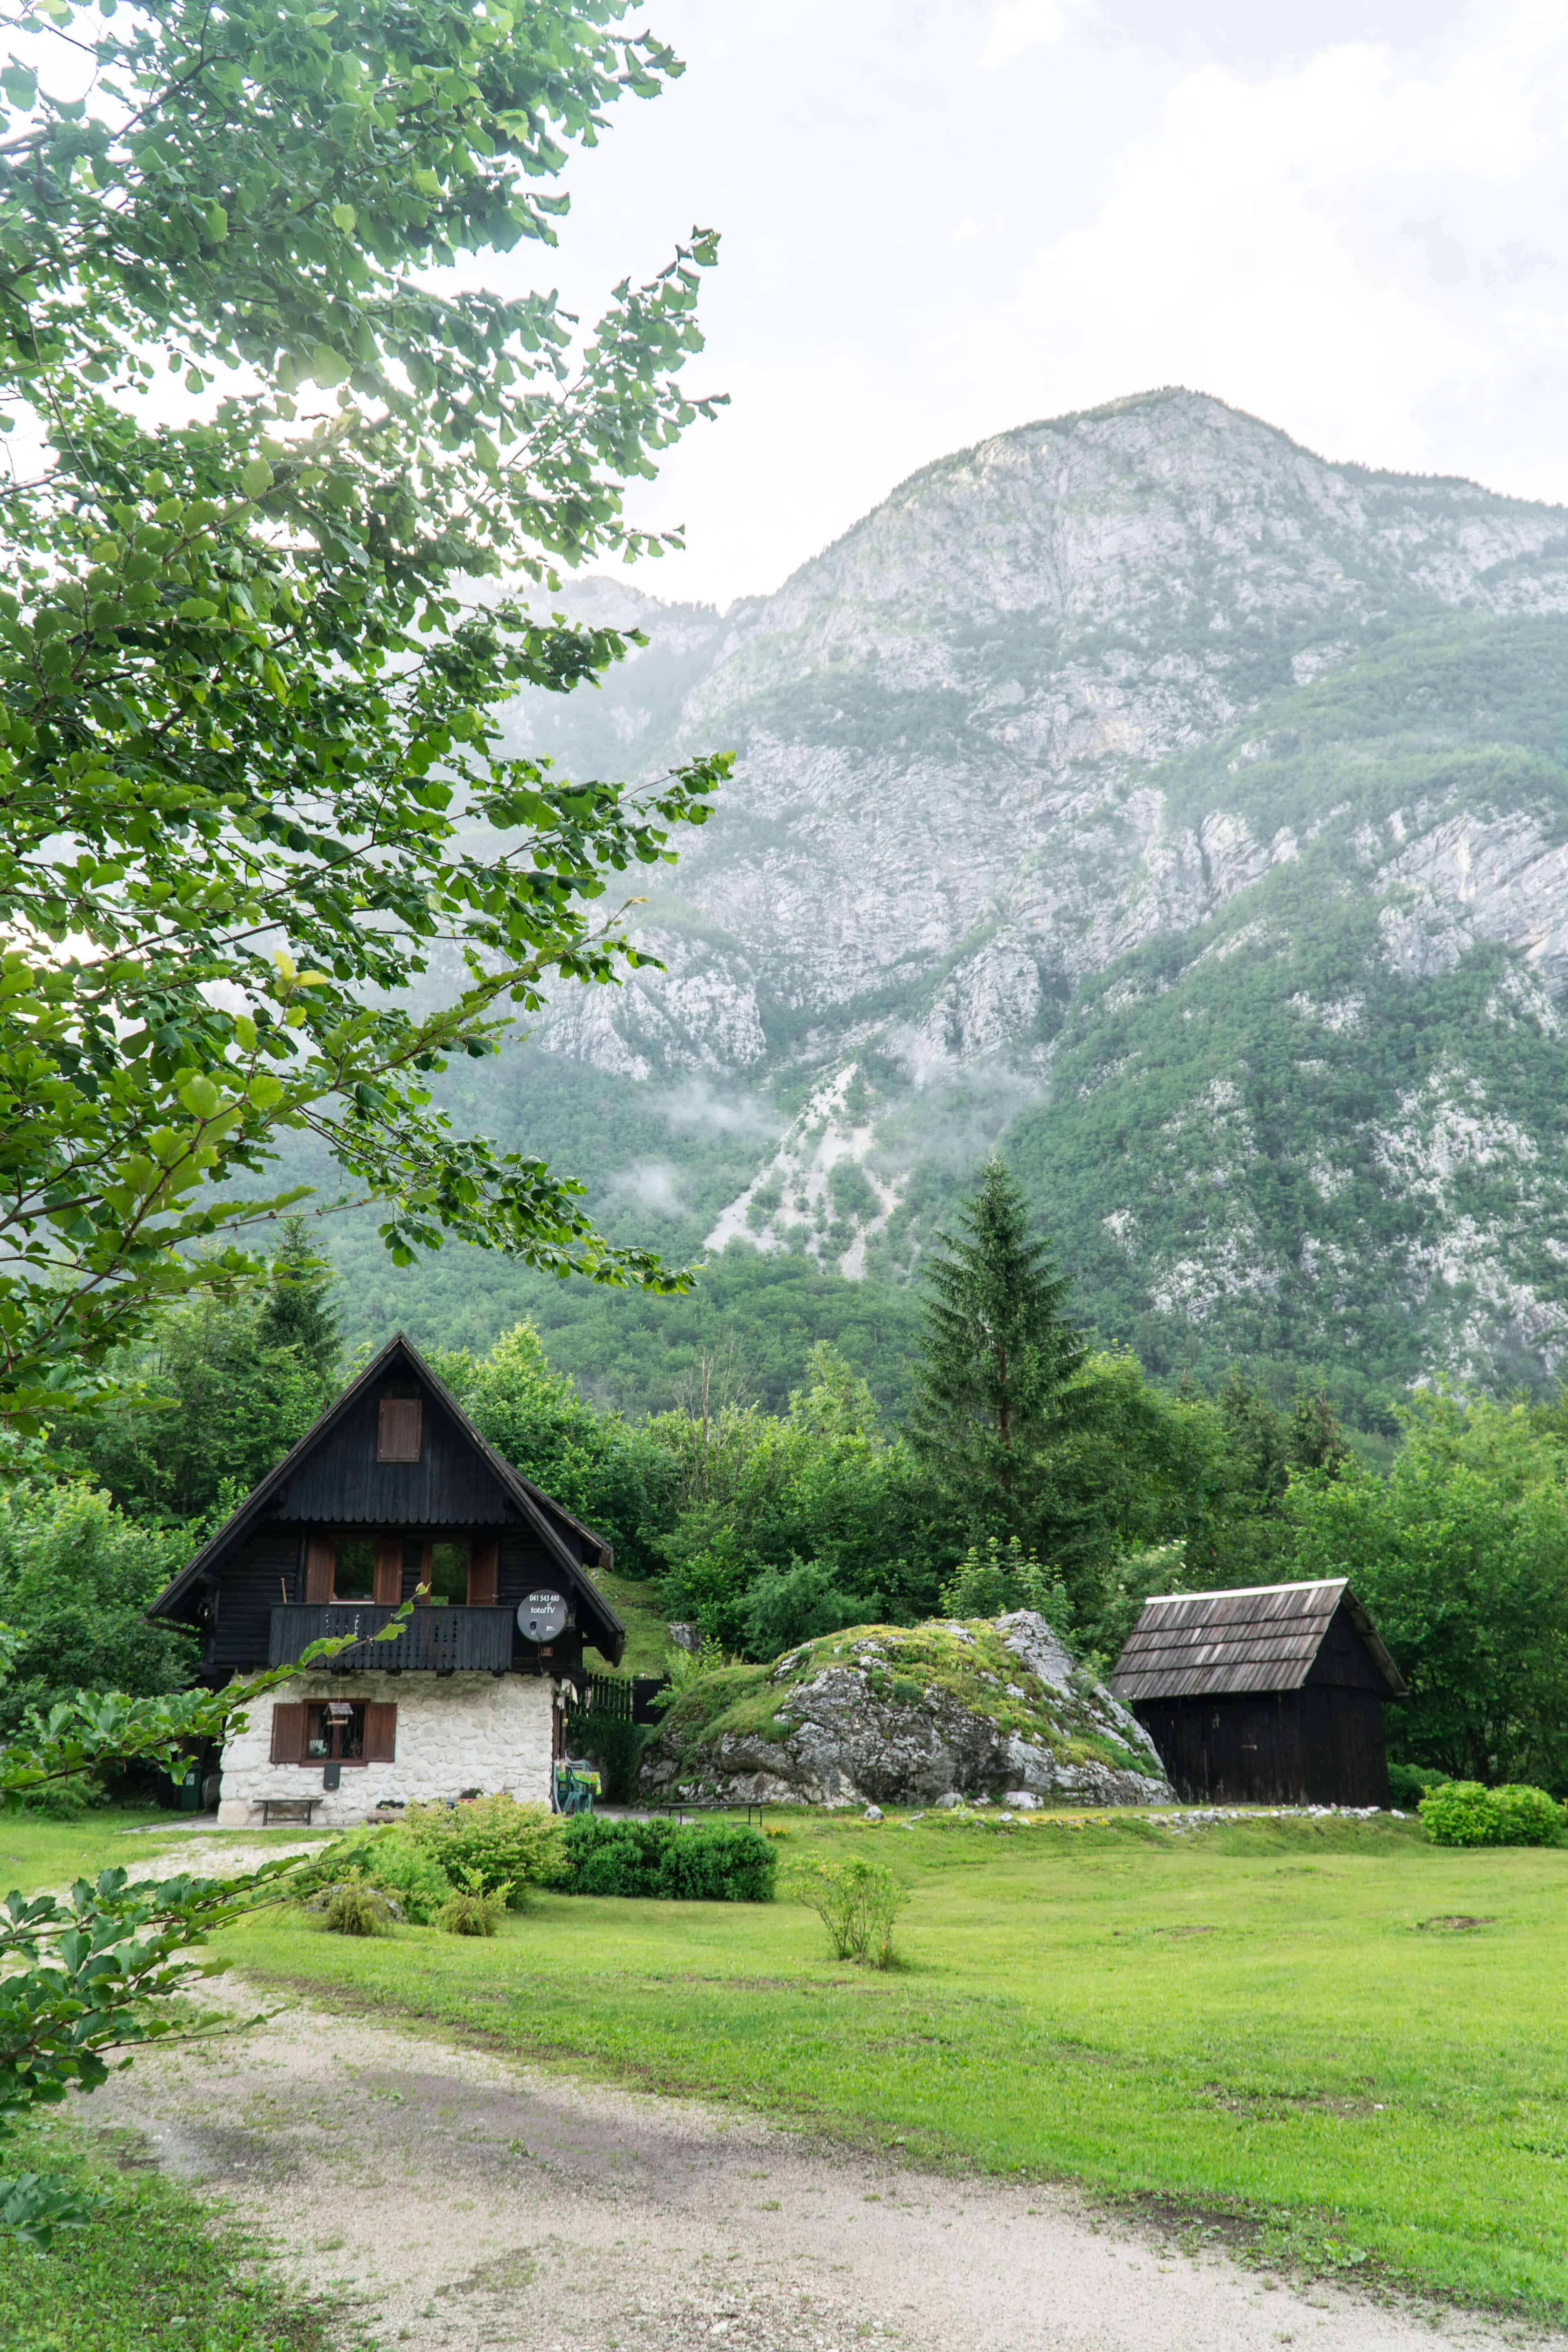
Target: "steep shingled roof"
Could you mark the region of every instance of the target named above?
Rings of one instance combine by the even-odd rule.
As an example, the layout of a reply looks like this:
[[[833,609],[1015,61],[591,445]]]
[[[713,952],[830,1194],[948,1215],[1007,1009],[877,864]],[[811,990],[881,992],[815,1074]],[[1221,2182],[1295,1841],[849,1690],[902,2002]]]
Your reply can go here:
[[[1110,1689],[1123,1702],[1235,1693],[1293,1692],[1306,1682],[1342,1602],[1386,1684],[1388,1696],[1403,1696],[1405,1685],[1366,1612],[1342,1578],[1333,1580],[1194,1594],[1171,1594],[1147,1600],[1110,1679]]]

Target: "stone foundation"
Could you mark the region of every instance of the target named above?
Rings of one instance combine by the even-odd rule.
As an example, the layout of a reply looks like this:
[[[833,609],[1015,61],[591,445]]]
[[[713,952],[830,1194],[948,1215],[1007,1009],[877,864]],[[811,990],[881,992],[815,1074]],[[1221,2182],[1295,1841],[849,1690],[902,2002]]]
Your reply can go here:
[[[263,1801],[314,1799],[314,1822],[335,1827],[357,1824],[374,1805],[386,1801],[414,1802],[460,1797],[465,1790],[506,1791],[523,1801],[550,1801],[555,1685],[543,1677],[460,1673],[447,1676],[416,1675],[300,1675],[255,1705],[247,1728],[230,1739],[224,1750],[218,1822],[224,1828],[260,1825]],[[389,1702],[396,1705],[395,1759],[391,1763],[343,1764],[339,1790],[324,1790],[322,1764],[273,1764],[270,1760],[273,1705],[330,1698]]]

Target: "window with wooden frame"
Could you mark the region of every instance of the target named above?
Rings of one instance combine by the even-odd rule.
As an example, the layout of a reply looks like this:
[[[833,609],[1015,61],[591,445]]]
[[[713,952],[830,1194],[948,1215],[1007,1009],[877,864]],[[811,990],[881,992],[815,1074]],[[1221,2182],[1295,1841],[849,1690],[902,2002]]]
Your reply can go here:
[[[374,1538],[370,1536],[343,1536],[334,1540],[331,1598],[334,1601],[371,1601],[374,1599],[376,1552]]]
[[[274,1703],[270,1759],[275,1764],[315,1765],[336,1761],[353,1765],[395,1761],[396,1705],[380,1701],[331,1700]]]
[[[404,1539],[399,1533],[383,1531],[373,1534],[311,1535],[306,1544],[305,1596],[306,1603],[365,1602],[394,1609],[401,1603]]]
[[[491,1536],[471,1538],[430,1540],[425,1544],[420,1580],[430,1588],[427,1600],[433,1606],[495,1606],[499,1579],[499,1539]]]
[[[376,1461],[383,1464],[417,1464],[422,1457],[423,1406],[421,1399],[386,1396],[379,1402]]]

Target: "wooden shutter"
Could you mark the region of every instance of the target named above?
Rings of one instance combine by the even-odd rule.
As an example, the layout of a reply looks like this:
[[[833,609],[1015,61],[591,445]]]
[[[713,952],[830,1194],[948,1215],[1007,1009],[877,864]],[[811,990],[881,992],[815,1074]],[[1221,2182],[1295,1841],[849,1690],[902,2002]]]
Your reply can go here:
[[[324,1604],[331,1600],[335,1547],[330,1538],[313,1536],[308,1539],[306,1554],[306,1579],[305,1600],[308,1604]]]
[[[499,1570],[499,1538],[482,1537],[470,1540],[467,1600],[469,1606],[493,1606],[497,1603]]]
[[[387,1397],[380,1400],[376,1459],[383,1463],[418,1463],[422,1450],[422,1400]]]
[[[374,1591],[374,1602],[377,1606],[398,1607],[402,1599],[403,1542],[400,1535],[384,1533],[377,1536]]]
[[[306,1706],[302,1703],[274,1703],[272,1717],[270,1760],[276,1764],[297,1764],[305,1761],[306,1730]]]
[[[365,1708],[364,1762],[390,1763],[395,1760],[395,1728],[397,1707],[393,1703],[369,1702]]]

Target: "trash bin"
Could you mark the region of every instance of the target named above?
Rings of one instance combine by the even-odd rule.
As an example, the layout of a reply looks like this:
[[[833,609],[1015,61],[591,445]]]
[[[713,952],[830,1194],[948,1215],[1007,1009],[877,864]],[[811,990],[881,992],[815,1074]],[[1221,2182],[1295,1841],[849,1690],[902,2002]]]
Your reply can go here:
[[[177,1809],[183,1812],[195,1812],[201,1810],[202,1785],[199,1767],[193,1763],[178,1785],[177,1793]]]

